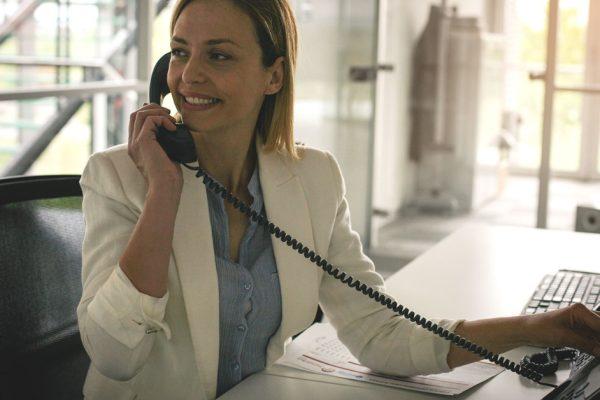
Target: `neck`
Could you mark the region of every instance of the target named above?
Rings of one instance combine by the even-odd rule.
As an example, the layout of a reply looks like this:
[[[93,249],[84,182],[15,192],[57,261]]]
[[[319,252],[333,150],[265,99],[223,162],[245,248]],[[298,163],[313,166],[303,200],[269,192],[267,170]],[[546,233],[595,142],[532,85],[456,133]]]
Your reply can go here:
[[[246,192],[246,190],[256,164],[257,157],[254,143],[256,134],[249,135],[241,139],[237,139],[233,141],[216,138],[205,135],[192,133],[196,147],[198,158],[199,166],[229,190],[233,195]]]

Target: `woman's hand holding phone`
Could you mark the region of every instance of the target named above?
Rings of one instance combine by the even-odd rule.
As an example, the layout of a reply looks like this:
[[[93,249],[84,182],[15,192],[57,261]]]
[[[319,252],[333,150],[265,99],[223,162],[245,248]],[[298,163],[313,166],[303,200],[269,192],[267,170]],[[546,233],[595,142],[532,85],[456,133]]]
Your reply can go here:
[[[180,165],[169,158],[156,139],[157,127],[162,126],[171,131],[175,130],[174,118],[170,116],[168,110],[156,104],[146,104],[141,108],[130,115],[128,153],[148,184],[148,192],[144,206],[127,246],[119,261],[120,267],[139,292],[161,299],[167,292],[168,284],[168,270],[176,217],[183,184],[183,177]]]
[[[152,103],[145,105],[130,115],[129,128],[128,153],[144,177],[149,188],[160,188],[161,192],[167,188],[179,196],[183,185],[183,177],[180,165],[169,158],[156,139],[157,126],[162,126],[171,131],[175,131],[175,118],[171,116],[168,109]]]

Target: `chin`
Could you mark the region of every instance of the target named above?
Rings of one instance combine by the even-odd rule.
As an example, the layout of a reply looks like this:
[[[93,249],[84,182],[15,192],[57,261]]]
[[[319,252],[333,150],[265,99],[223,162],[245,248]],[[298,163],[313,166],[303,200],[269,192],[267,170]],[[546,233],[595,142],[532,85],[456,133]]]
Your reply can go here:
[[[184,122],[188,129],[192,131],[202,132],[206,132],[214,130],[217,128],[214,124],[208,124],[204,122],[198,122],[191,120],[186,120],[184,117]]]

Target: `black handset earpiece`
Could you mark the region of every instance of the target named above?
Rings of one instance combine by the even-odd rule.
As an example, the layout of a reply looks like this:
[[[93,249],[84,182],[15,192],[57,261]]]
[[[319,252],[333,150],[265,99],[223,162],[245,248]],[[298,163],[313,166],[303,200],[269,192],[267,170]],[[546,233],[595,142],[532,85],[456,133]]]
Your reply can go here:
[[[184,164],[197,161],[197,156],[194,141],[187,127],[182,123],[176,123],[176,131],[171,131],[159,125],[156,136],[159,143],[171,160]],[[152,72],[149,90],[149,98],[150,102],[160,105],[162,104],[162,100],[170,91],[167,82],[167,75],[171,54],[169,51],[159,59]]]
[[[453,343],[458,346],[476,354],[522,376],[532,380],[539,384],[556,388],[557,385],[541,382],[543,375],[539,372],[525,365],[518,365],[439,326],[396,302],[330,264],[327,260],[308,248],[281,229],[269,221],[263,213],[258,214],[234,196],[199,167],[192,167],[185,164],[196,160],[196,154],[192,138],[185,126],[181,123],[176,132],[172,132],[160,127],[157,137],[161,145],[173,160],[179,162],[188,169],[197,171],[196,177],[203,177],[202,182],[212,191],[230,203],[237,209],[259,224],[265,226],[269,233],[288,245],[321,268],[329,275],[345,284],[351,288],[362,293],[391,310],[398,315],[407,319],[438,336]],[[160,105],[162,97],[169,92],[166,78],[171,54],[167,53],[159,59],[152,73],[150,88],[150,101]]]

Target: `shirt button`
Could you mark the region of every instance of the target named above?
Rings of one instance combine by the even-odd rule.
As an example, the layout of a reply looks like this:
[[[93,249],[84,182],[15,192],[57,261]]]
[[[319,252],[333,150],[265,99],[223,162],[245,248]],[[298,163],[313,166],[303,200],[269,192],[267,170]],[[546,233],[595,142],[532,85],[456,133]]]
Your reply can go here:
[[[247,283],[244,285],[244,289],[246,290],[250,290],[252,286],[252,284],[251,283]]]
[[[238,330],[243,332],[244,330],[245,332],[246,328],[244,325],[238,325],[237,328]]]

